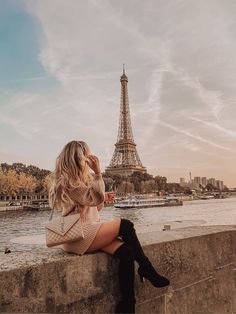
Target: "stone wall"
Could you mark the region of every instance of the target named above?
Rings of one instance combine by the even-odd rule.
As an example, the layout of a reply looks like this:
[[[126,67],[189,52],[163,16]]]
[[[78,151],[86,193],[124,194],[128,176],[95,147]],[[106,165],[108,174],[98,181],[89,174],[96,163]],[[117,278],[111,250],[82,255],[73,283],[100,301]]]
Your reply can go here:
[[[159,232],[147,230],[138,234],[144,250],[158,271],[168,277],[171,281],[171,286],[163,288],[155,288],[147,280],[142,284],[137,273],[138,264],[135,265],[135,285],[137,302],[136,309],[138,313],[231,313],[236,312],[236,268],[235,264],[236,254],[236,226],[209,226],[207,227],[191,227]],[[102,252],[80,256],[65,253],[59,248],[43,248],[28,252],[4,254],[0,252],[0,312],[43,312],[58,313],[62,312],[93,313],[114,313],[114,308],[120,297],[117,274],[119,261]]]

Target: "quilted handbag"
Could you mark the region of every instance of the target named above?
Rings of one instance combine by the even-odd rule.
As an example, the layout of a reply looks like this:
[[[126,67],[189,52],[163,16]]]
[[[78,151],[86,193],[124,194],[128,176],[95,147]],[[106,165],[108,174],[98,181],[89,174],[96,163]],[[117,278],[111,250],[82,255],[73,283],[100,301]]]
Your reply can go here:
[[[73,214],[65,216],[60,216],[60,217],[53,220],[52,221],[53,209],[49,220],[45,225],[46,244],[48,248],[49,247],[56,246],[64,243],[77,241],[84,238],[84,234],[82,226],[80,217],[80,213]]]

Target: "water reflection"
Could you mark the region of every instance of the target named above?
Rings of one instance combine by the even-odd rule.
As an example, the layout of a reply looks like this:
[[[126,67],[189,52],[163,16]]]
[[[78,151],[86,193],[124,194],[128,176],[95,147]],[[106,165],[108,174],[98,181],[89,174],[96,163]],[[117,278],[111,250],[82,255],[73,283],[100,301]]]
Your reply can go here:
[[[110,207],[112,208],[107,208],[99,213],[102,220],[110,220],[123,217],[124,218],[129,219],[136,224],[141,224],[145,223],[145,220],[144,209],[139,208],[137,209],[131,209],[127,210],[121,209]]]

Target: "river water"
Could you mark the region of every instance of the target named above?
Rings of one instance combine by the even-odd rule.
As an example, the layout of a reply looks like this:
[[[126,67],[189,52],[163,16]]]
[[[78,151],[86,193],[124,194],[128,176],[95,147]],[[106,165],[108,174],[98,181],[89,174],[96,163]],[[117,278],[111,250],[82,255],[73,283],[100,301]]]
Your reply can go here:
[[[162,230],[165,224],[169,224],[171,229],[182,228],[187,226],[206,225],[236,225],[236,198],[228,198],[226,199],[200,200],[184,202],[184,206],[168,207],[160,207],[122,210],[111,207],[103,208],[99,213],[102,221],[107,221],[122,217],[129,219],[138,227],[137,230],[141,230],[143,226],[152,226],[152,230]],[[35,249],[44,246],[45,248],[44,231],[45,222],[49,219],[50,211],[44,211],[34,212],[24,211],[0,212],[0,251],[4,251],[4,246],[7,245],[11,251],[23,251]]]

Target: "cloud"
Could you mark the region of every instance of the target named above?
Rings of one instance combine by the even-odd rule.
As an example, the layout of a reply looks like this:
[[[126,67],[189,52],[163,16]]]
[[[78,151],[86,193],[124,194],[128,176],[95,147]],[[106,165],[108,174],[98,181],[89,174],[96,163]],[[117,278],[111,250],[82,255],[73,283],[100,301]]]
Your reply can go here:
[[[193,90],[204,104],[209,107],[211,111],[213,116],[217,119],[219,119],[219,115],[224,106],[222,99],[223,92],[218,90],[211,90],[205,87],[204,86],[202,82],[201,84],[199,77],[192,77],[187,73],[183,71],[181,71],[178,73],[181,79],[180,80],[181,83],[187,86]]]

